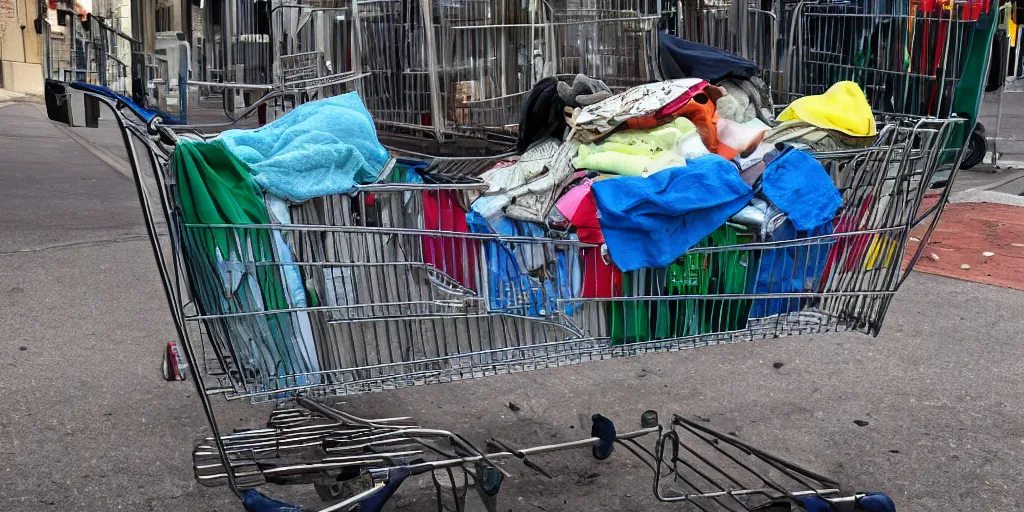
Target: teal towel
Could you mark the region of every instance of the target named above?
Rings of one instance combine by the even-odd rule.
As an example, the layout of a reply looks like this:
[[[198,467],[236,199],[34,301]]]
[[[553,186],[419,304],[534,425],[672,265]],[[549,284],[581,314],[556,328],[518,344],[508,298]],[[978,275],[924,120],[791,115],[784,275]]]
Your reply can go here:
[[[219,136],[233,153],[251,168],[254,182],[270,193],[293,202],[301,202],[314,197],[348,192],[357,184],[371,182],[377,177],[389,159],[388,152],[378,141],[373,121],[356,92],[304,104],[268,125],[252,130],[229,130]]]

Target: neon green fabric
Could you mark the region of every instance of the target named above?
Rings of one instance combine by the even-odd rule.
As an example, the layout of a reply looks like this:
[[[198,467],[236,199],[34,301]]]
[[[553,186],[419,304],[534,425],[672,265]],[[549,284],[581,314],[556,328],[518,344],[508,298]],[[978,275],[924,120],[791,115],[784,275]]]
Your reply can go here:
[[[821,95],[806,96],[793,101],[777,118],[781,122],[799,119],[822,128],[837,130],[852,136],[876,136],[877,130],[873,114],[865,95],[857,83],[850,81],[842,81],[836,83]]]
[[[680,116],[671,123],[649,130],[628,130],[615,133],[604,139],[600,144],[581,145],[572,165],[578,169],[587,169],[630,176],[640,176],[645,172],[652,173],[671,167],[685,164],[684,155],[677,150],[683,140],[690,136],[696,136],[696,128],[692,122]]]

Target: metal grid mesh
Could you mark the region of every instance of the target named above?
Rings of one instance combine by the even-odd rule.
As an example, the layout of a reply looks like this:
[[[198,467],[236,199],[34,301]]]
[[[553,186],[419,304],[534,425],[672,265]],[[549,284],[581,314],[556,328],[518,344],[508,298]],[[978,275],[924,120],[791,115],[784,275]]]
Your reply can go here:
[[[803,5],[797,9],[790,41],[795,47],[795,58],[790,69],[788,91],[797,96],[822,93],[830,85],[841,80],[851,80],[860,83],[875,111],[891,113],[948,117],[954,114],[952,107],[955,90],[967,58],[966,51],[977,16],[967,12],[967,7],[944,9],[938,2],[929,10],[882,2],[859,2],[836,4],[822,2]]]
[[[187,271],[202,314],[191,318],[209,331],[205,341],[220,358],[234,396],[266,396],[281,391],[350,393],[480,377],[622,356],[801,333],[853,330],[877,334],[892,296],[902,279],[907,236],[933,172],[950,163],[950,153],[943,150],[957,121],[900,121],[884,126],[874,147],[818,156],[844,196],[836,232],[792,241],[737,232],[714,234],[677,261],[678,271],[636,271],[617,277],[597,274],[597,247],[569,239],[514,237],[453,231],[441,203],[458,203],[465,191],[479,188],[479,184],[423,184],[382,183],[365,187],[357,194],[317,198],[292,209],[292,225],[240,227],[183,226]],[[218,231],[242,243],[237,255],[261,254],[256,243],[276,233],[288,242],[295,257],[294,264],[267,257],[235,263],[261,281],[296,267],[317,306],[265,311],[246,299],[244,285],[225,300],[223,272],[199,248]],[[312,325],[312,339],[305,347],[283,333],[300,318]],[[588,286],[621,290],[608,296],[579,294]],[[510,275],[494,265],[502,258],[514,259],[517,271]],[[473,160],[453,159],[435,165],[435,170],[468,165]],[[795,266],[787,269],[768,266],[784,253]],[[796,288],[774,284],[799,279]],[[471,168],[448,172],[450,176],[474,172]],[[754,278],[767,287],[753,289]]]

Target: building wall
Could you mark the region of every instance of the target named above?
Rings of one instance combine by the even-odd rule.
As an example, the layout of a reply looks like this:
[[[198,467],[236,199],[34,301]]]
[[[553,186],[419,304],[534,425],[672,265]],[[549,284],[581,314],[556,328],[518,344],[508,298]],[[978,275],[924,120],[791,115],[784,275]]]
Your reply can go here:
[[[0,74],[0,86],[11,91],[41,94],[43,89],[41,58],[41,38],[35,32],[34,23],[38,10],[37,0],[0,0]]]

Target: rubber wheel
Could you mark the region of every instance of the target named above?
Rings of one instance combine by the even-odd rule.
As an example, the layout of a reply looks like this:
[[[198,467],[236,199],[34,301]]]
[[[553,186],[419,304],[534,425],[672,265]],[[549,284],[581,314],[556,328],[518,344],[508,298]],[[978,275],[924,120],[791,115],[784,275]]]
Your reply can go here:
[[[983,161],[987,150],[987,142],[984,128],[979,122],[969,138],[965,151],[965,155],[961,164],[960,169],[970,169],[977,165]]]
[[[326,502],[336,501],[344,496],[345,492],[342,481],[331,484],[326,484],[314,483],[314,488],[320,499]]]
[[[171,381],[171,382],[179,380],[181,374],[177,358],[174,355],[169,348],[164,351],[164,356],[162,365],[163,377],[166,381]]]

